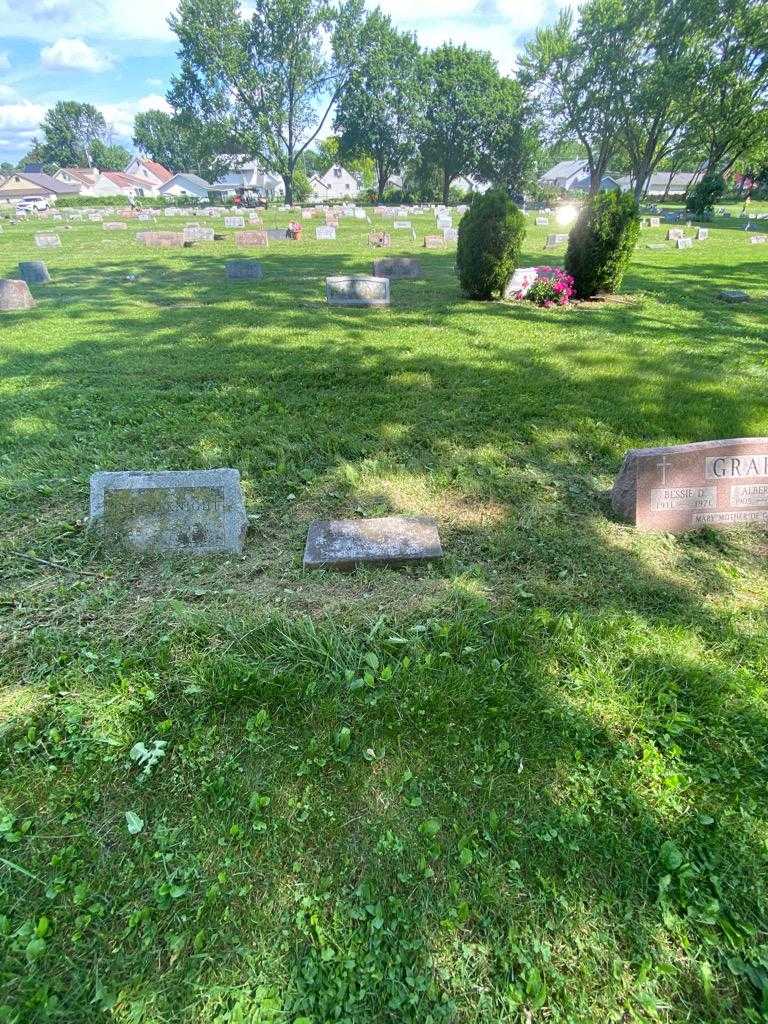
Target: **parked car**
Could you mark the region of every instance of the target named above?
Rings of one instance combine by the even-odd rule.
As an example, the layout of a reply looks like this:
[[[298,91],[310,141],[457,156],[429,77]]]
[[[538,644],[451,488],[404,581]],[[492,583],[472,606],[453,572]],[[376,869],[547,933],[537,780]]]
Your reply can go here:
[[[49,205],[48,201],[45,197],[35,196],[27,196],[21,198],[18,202],[16,208],[17,215],[32,212],[43,212],[49,210]]]

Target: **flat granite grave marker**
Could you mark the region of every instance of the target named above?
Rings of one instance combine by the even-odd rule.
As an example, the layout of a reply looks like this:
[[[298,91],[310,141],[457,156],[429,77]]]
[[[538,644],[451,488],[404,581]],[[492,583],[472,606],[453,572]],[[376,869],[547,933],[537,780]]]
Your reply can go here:
[[[397,220],[393,222],[393,229],[398,230],[411,230],[412,224],[410,220]]]
[[[189,225],[184,228],[182,233],[184,242],[202,243],[203,242],[213,242],[215,239],[215,233],[213,228],[199,225],[189,226]]]
[[[148,247],[171,248],[183,248],[184,244],[184,237],[183,232],[156,231],[137,232],[137,240],[141,241]]]
[[[25,280],[0,279],[0,312],[8,312],[32,309],[35,305],[35,301]]]
[[[764,244],[768,243],[768,235],[764,235],[752,235],[750,238],[750,244]]]
[[[388,306],[390,302],[390,282],[388,278],[362,275],[330,277],[326,279],[326,299],[330,306],[367,307]]]
[[[446,245],[444,236],[428,235],[424,239],[424,249],[441,249]]]
[[[23,261],[18,264],[20,278],[29,284],[41,284],[50,283],[51,279],[46,264],[41,261]]]
[[[279,241],[288,239],[288,234],[287,229],[268,229],[266,232],[269,240]]]
[[[38,248],[50,248],[61,247],[60,237],[56,234],[39,233],[35,235],[35,243]]]
[[[241,228],[245,227],[245,219],[240,216],[228,216],[224,218],[224,228]]]
[[[735,303],[745,302],[749,301],[749,296],[747,292],[739,289],[721,289],[718,293],[718,298],[726,302]]]
[[[226,263],[226,275],[229,280],[261,280],[263,276],[263,271],[262,264],[256,260],[240,259],[235,260],[228,260]]]
[[[244,231],[235,233],[234,240],[237,247],[267,247],[269,243],[269,235],[267,231],[259,230],[261,231]]]
[[[436,522],[432,517],[409,517],[393,516],[372,519],[316,521],[309,527],[303,562],[305,568],[329,568],[349,570],[360,564],[395,566],[421,561],[441,559],[443,553]]]
[[[127,547],[139,553],[205,555],[221,553],[241,553],[247,524],[238,470],[233,469],[143,472],[138,471],[100,472],[93,475],[90,482],[90,524],[98,529],[105,540]]]
[[[123,221],[118,222],[103,222],[102,226],[104,231],[114,231],[127,230],[128,225]]]
[[[318,226],[316,229],[316,240],[336,240],[336,227],[325,225],[327,226]]]
[[[676,533],[708,526],[717,528],[743,524],[768,525],[768,438],[739,438],[699,442],[676,446],[632,450],[628,452],[612,491],[612,504],[615,512],[642,531],[660,531]]]
[[[416,279],[421,277],[421,266],[418,260],[411,258],[383,258],[374,261],[374,277],[385,277],[391,280],[404,279]]]

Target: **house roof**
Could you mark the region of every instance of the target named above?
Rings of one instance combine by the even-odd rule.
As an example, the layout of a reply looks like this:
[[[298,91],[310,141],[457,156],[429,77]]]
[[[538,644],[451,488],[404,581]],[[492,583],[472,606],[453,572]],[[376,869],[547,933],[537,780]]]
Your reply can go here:
[[[164,184],[174,176],[172,172],[159,163],[148,159],[139,158],[139,163],[142,165]]]
[[[57,173],[63,172],[81,182],[85,185],[90,185],[94,184],[98,177],[99,171],[94,168],[61,167]]]
[[[574,160],[565,160],[561,161],[540,177],[539,181],[567,178],[580,173],[588,166],[588,162],[583,159],[578,159]]]
[[[148,184],[145,180],[132,175],[129,175],[123,172],[111,171],[103,171],[102,175],[111,181],[120,188],[144,188]]]
[[[12,178],[17,177],[39,189],[52,193],[62,195],[79,193],[79,186],[72,185],[64,183],[43,172],[23,172],[18,172],[7,177],[1,188],[6,189],[9,185]],[[18,191],[18,189],[9,189],[9,191]]]
[[[211,185],[201,177],[193,173],[180,172],[172,176],[172,177],[160,187],[168,185],[177,180],[201,187],[207,190],[211,188]]]
[[[672,181],[672,188],[677,187],[687,188],[696,176],[695,172],[677,172],[673,174],[669,172],[661,171],[651,175],[649,181],[649,187],[666,189],[671,177]]]

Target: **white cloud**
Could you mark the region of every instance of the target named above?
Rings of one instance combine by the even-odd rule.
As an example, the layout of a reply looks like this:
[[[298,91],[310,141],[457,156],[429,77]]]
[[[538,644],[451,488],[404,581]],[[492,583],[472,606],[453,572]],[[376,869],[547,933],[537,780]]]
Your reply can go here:
[[[11,66],[9,55],[7,52],[0,52],[0,70],[8,70]]]
[[[84,35],[94,38],[114,40],[160,40],[169,41],[175,38],[166,24],[168,16],[177,8],[178,0],[117,0],[0,0],[0,25],[13,25],[13,36],[49,42],[64,37],[78,37]]]
[[[0,103],[0,135],[2,139],[0,146],[9,153],[26,150],[33,137],[39,132],[39,125],[47,109],[43,105],[23,101],[14,103]]]
[[[60,38],[51,45],[42,49],[40,54],[41,64],[46,70],[74,70],[98,73],[108,70],[112,65],[112,60],[106,56],[99,53],[83,40],[78,38]]]
[[[168,112],[172,109],[163,96],[158,94],[149,94],[135,101],[127,101],[110,104],[102,104],[98,107],[103,113],[107,122],[123,140],[129,140],[133,134],[134,119],[137,113],[158,109]]]

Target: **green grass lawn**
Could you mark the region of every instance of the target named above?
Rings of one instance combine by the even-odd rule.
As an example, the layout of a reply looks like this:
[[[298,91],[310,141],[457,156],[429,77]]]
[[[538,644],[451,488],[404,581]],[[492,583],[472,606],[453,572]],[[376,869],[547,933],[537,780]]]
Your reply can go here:
[[[390,310],[328,309],[323,298],[326,275],[372,270],[364,223],[343,220],[336,242],[301,241],[249,252],[265,264],[262,283],[226,283],[223,262],[237,252],[231,239],[182,251],[149,250],[96,224],[57,225],[63,248],[38,253],[32,223],[0,233],[0,276],[14,276],[18,259],[46,258],[53,278],[33,311],[0,320],[0,1023],[245,1024],[752,1022],[768,1020],[768,537],[761,531],[646,536],[612,519],[606,494],[628,447],[768,433],[768,246],[752,246],[738,221],[721,219],[692,250],[647,250],[665,230],[644,230],[619,302],[559,310],[461,299],[450,250],[424,253],[406,232],[394,232],[393,254],[422,254],[424,280],[393,283]],[[85,532],[89,475],[96,470],[225,467],[240,469],[251,526],[243,558],[145,561],[99,550]],[[312,518],[390,513],[436,515],[447,557],[440,564],[409,569],[306,574],[300,560]],[[128,756],[132,746],[165,741],[164,756],[146,773]],[[531,216],[523,265],[563,260],[547,255]],[[753,302],[732,307],[715,298],[720,286],[748,289]],[[417,219],[419,241],[435,221]]]

